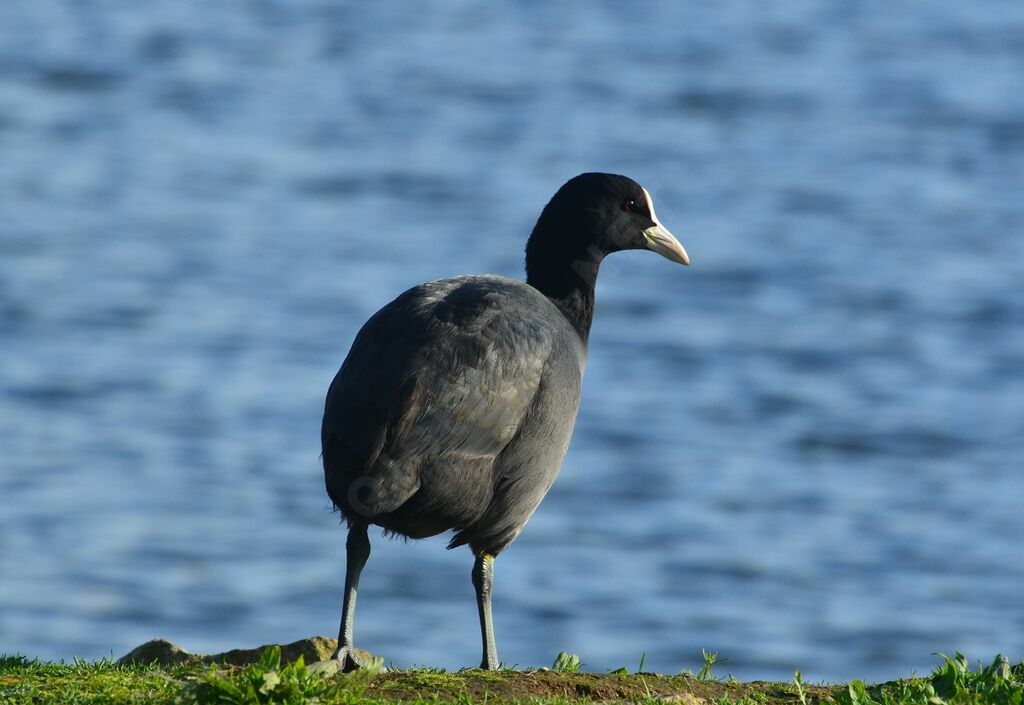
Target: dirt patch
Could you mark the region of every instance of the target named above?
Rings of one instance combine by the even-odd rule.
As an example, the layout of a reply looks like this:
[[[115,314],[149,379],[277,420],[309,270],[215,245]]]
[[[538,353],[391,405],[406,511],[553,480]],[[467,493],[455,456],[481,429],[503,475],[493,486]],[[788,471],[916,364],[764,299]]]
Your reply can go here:
[[[799,703],[796,690],[780,683],[732,683],[698,680],[690,676],[667,676],[655,674],[618,675],[581,673],[558,673],[550,671],[504,671],[490,672],[466,670],[455,673],[444,673],[420,671],[393,672],[377,676],[366,692],[366,696],[392,700],[404,700],[436,698],[447,701],[467,697],[476,700],[512,701],[536,698],[563,698],[568,700],[619,701],[656,700],[683,705],[710,705],[726,697],[735,701],[749,697],[767,705]],[[831,688],[804,685],[805,695],[811,704],[830,694]]]

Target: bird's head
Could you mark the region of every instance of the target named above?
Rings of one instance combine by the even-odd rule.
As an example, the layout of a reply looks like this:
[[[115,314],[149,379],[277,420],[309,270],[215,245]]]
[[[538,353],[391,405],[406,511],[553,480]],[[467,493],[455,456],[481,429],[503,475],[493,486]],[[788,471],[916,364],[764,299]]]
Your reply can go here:
[[[689,258],[684,248],[670,231],[661,224],[656,215],[650,194],[636,182],[625,176],[601,173],[585,173],[571,179],[562,186],[543,210],[527,246],[527,269],[542,265],[540,260],[549,258],[557,253],[565,254],[583,267],[599,263],[606,254],[629,249],[649,249],[676,263],[689,265]]]

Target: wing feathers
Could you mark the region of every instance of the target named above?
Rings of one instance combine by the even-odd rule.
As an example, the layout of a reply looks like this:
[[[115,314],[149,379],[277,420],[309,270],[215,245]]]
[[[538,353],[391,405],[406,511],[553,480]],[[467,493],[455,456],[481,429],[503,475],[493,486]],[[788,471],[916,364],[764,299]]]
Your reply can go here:
[[[346,496],[354,484],[365,486],[372,499],[362,503],[371,516],[393,511],[420,489],[421,472],[429,465],[431,482],[490,484],[493,477],[480,477],[515,436],[537,391],[552,348],[552,331],[532,307],[549,303],[524,283],[492,277],[470,277],[429,283],[410,290],[376,314],[360,332],[328,395],[323,428],[325,469],[332,498],[347,516],[352,504]],[[485,507],[453,507],[452,516],[478,517]],[[343,460],[332,451],[339,443],[351,451]],[[479,504],[480,496],[466,499]]]

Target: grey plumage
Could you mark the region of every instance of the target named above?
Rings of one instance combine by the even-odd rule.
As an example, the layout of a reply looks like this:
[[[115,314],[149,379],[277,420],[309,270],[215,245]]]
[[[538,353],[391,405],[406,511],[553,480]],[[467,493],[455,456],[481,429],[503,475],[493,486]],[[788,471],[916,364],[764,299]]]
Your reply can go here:
[[[458,531],[450,546],[469,544],[475,553],[497,554],[515,538],[555,477],[566,449],[577,410],[586,349],[556,306],[539,292],[521,281],[491,276],[469,276],[426,283],[410,289],[370,319],[357,336],[352,351],[329,389],[323,431],[323,448],[329,494],[349,521],[367,520],[410,538],[424,538],[453,528]]]
[[[656,219],[648,192],[624,176],[585,173],[564,185],[545,208],[527,245],[527,282],[487,274],[438,280],[411,288],[366,321],[328,391],[322,428],[323,462],[328,493],[350,526],[349,565],[338,658],[350,669],[359,665],[350,646],[357,579],[370,550],[364,531],[371,522],[397,535],[419,539],[455,529],[449,548],[468,544],[478,558],[473,574],[480,604],[484,650],[483,667],[498,666],[490,622],[491,560],[519,535],[553,482],[567,450],[579,404],[593,305],[594,284],[602,257],[616,250],[645,247],[688,265],[687,253]]]

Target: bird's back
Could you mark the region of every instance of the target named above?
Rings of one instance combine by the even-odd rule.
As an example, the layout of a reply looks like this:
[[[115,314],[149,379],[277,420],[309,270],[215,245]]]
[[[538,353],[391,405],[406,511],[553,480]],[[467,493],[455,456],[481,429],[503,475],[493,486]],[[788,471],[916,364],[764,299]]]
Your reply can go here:
[[[350,522],[372,522],[414,539],[455,528],[461,531],[452,544],[510,542],[529,518],[556,474],[569,439],[578,403],[585,349],[574,329],[551,301],[524,282],[502,277],[474,276],[433,281],[408,290],[373,316],[362,328],[328,392],[322,429],[325,476],[330,497]]]

